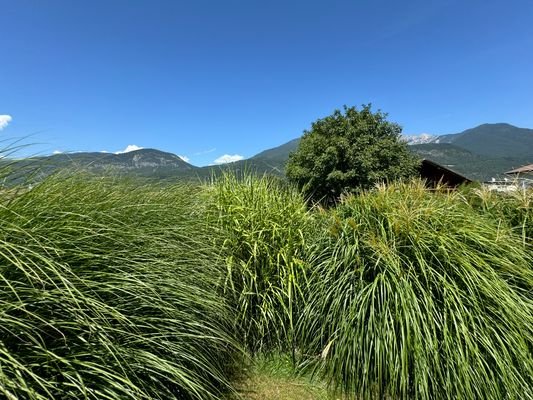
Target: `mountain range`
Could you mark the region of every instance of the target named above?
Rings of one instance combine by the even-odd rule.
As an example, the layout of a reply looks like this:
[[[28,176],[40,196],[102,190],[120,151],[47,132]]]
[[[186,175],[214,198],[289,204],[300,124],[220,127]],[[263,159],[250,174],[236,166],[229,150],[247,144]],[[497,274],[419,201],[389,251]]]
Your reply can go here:
[[[421,144],[414,144],[409,147],[422,158],[426,158],[455,170],[475,180],[487,180],[493,177],[501,176],[504,172],[523,165],[533,163],[533,129],[521,128],[505,123],[498,123],[494,124],[485,124],[454,134],[436,136]]]
[[[507,171],[520,166],[533,163],[533,129],[520,128],[504,123],[484,124],[455,134],[437,135],[422,134],[418,136],[404,137],[410,149],[422,159],[429,159],[458,172],[474,180],[483,181],[503,175]],[[242,164],[247,163],[252,165],[262,172],[276,172],[283,171],[284,162],[288,159],[290,153],[296,150],[300,139],[295,139],[280,146],[264,151],[249,159],[238,162]],[[268,166],[272,166],[269,171]]]
[[[297,138],[279,146],[263,151],[248,159],[220,166],[196,167],[184,161],[177,155],[154,149],[143,149],[120,154],[86,152],[86,153],[57,154],[49,156],[28,158],[9,162],[11,169],[21,175],[31,172],[34,179],[39,179],[59,169],[72,168],[82,169],[97,173],[111,172],[148,178],[166,179],[185,178],[204,178],[225,170],[251,170],[261,173],[284,174],[284,165],[292,151],[297,149],[300,139]],[[502,174],[506,171],[523,165],[533,163],[533,129],[520,128],[504,123],[485,124],[455,134],[437,135],[423,135],[405,138],[411,150],[421,158],[426,158],[452,169],[474,180],[487,180]],[[8,162],[3,160],[5,166]]]

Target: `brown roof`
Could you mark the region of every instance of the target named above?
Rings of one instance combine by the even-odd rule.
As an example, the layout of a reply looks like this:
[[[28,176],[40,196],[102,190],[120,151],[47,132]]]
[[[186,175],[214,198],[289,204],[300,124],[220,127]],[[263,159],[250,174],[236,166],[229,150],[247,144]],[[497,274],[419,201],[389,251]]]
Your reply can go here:
[[[505,174],[515,174],[524,173],[533,172],[533,164],[528,164],[530,165],[522,166],[522,167],[505,172]]]
[[[459,186],[459,185],[472,182],[470,179],[446,167],[428,159],[423,159],[420,166],[419,170],[421,177],[427,181],[430,184],[434,186],[440,183],[453,187]]]

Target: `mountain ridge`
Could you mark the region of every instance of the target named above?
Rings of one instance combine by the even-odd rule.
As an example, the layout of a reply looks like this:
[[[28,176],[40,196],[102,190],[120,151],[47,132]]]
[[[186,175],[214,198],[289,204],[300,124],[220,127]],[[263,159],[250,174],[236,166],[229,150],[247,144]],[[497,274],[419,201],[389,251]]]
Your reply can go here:
[[[301,138],[296,138],[285,143],[258,153],[248,159],[218,166],[197,167],[185,161],[175,154],[155,149],[141,149],[119,154],[90,152],[65,153],[29,158],[11,164],[25,167],[36,166],[39,171],[38,176],[43,177],[59,169],[77,167],[96,173],[113,172],[151,178],[166,179],[207,177],[227,170],[242,171],[246,170],[283,176],[285,164],[291,152],[296,150]],[[443,165],[448,166],[473,179],[486,180],[503,173],[508,170],[533,162],[533,129],[519,128],[506,123],[480,125],[455,134],[440,135],[433,138],[427,135],[420,141],[412,141],[408,147],[421,158],[426,158]]]
[[[61,153],[48,156],[37,156],[8,162],[12,168],[21,171],[16,174],[16,180],[25,175],[31,176],[33,180],[37,181],[59,170],[70,169],[81,170],[94,173],[114,173],[139,176],[139,177],[167,179],[178,175],[183,176],[191,175],[200,168],[187,163],[175,154],[155,149],[146,148],[123,153],[85,152]]]
[[[533,129],[525,128],[520,128],[507,123],[496,123],[494,124],[483,124],[456,134],[442,135],[437,138],[438,143],[451,143],[470,151],[480,155],[496,157],[519,157],[530,156],[533,152]]]
[[[533,129],[522,128],[506,123],[485,123],[455,134],[435,135],[426,134],[407,141],[411,150],[421,158],[426,158],[454,169],[470,178],[483,181],[502,174],[506,171],[533,162]],[[292,151],[297,149],[300,138],[296,138],[286,143],[271,149],[266,150],[243,162],[251,162],[263,166],[269,161],[277,160],[278,164],[275,170],[284,171],[283,165]]]

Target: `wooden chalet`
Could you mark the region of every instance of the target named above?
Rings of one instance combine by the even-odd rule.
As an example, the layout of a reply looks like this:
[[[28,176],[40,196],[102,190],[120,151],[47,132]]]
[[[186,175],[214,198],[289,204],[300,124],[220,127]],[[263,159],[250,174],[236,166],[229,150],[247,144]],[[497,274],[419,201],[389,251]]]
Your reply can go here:
[[[428,187],[434,188],[441,184],[451,188],[455,188],[463,184],[467,184],[472,182],[472,180],[446,167],[428,159],[423,159],[419,168],[420,177],[426,181]]]

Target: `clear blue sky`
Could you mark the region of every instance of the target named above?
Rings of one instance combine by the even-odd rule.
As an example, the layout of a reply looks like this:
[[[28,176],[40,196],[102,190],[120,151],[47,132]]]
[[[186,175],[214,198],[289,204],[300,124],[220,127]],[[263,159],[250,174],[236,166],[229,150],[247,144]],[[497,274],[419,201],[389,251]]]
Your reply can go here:
[[[32,152],[122,150],[128,145],[156,148],[188,157],[193,164],[205,166],[224,154],[249,156],[299,136],[315,120],[345,105],[369,103],[389,113],[389,119],[402,125],[406,134],[458,132],[485,122],[505,122],[533,129],[533,0],[386,1],[382,0],[264,1],[142,0],[0,0],[0,113],[1,139],[33,135],[28,141],[44,143],[32,147]]]

